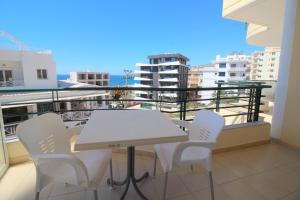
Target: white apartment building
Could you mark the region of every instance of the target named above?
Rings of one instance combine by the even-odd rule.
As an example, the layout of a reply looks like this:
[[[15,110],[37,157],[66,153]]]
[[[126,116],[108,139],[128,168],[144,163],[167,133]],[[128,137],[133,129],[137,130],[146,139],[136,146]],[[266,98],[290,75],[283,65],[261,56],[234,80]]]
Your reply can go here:
[[[140,70],[135,70],[135,76],[134,80],[141,82],[139,84],[135,84],[135,87],[150,87],[173,88],[186,88],[187,86],[188,72],[188,68],[187,63],[189,60],[188,58],[180,54],[176,53],[168,53],[164,54],[148,56],[149,64],[143,63],[137,63],[136,65]],[[179,93],[175,92],[168,92],[160,93],[154,92],[150,94],[150,93],[143,91],[136,91],[137,98],[152,99],[160,98],[171,99],[179,97]]]
[[[90,87],[92,85],[69,80],[61,81],[57,81],[56,65],[51,52],[49,51],[38,52],[1,49],[0,52],[0,90],[15,89],[44,89],[67,88]],[[35,115],[25,115],[27,113],[31,113],[58,110],[75,110],[101,108],[108,106],[106,101],[101,101],[107,98],[109,94],[105,91],[76,91],[59,91],[59,100],[63,100],[67,102],[52,103],[53,97],[51,91],[37,91],[35,92],[24,92],[20,93],[16,92],[12,92],[1,96],[2,111],[4,116],[8,114],[23,114],[25,116],[4,117],[5,130],[8,135],[14,135],[17,126],[19,122],[27,119]],[[79,111],[63,113],[62,117],[67,120],[77,120],[87,118],[91,112]],[[108,75],[104,73],[102,83],[108,85]],[[98,81],[98,73],[95,73],[93,81]],[[67,100],[88,100],[85,102],[68,101]]]
[[[280,48],[278,47],[266,47],[264,51],[256,51],[252,53],[251,64],[250,80],[270,81],[274,81],[277,80],[278,74],[279,65],[280,57]]]
[[[245,55],[241,53],[234,53],[225,57],[221,57],[220,55],[217,55],[215,60],[213,61],[211,65],[206,65],[199,68],[202,74],[202,79],[199,83],[199,86],[204,87],[217,87],[217,82],[233,82],[248,81],[250,74],[250,56]],[[201,98],[205,99],[212,98],[214,91],[201,91],[197,93]],[[210,103],[208,102],[202,102],[205,103]]]
[[[28,88],[32,88],[36,89],[41,88],[57,88],[57,83],[56,64],[53,58],[51,51],[43,51],[39,52],[29,51],[18,51],[14,50],[0,49],[0,89],[7,89]]]
[[[241,53],[234,53],[225,57],[223,57],[219,56],[221,55],[217,55],[216,58],[213,62],[214,65],[217,70],[216,78],[218,82],[231,82],[248,81],[250,78],[250,63],[251,57],[243,54]]]
[[[100,72],[70,72],[70,80],[74,82],[85,83],[93,85],[102,86],[108,86],[109,84],[109,75],[108,73]]]

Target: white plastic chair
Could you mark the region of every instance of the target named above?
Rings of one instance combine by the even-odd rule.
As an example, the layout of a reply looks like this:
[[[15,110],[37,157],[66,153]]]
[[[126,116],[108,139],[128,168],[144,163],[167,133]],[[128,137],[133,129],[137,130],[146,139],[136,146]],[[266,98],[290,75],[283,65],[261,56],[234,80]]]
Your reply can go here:
[[[93,190],[95,199],[98,199],[97,189],[108,165],[109,165],[112,155],[111,150],[96,150],[77,152],[71,152],[70,140],[73,135],[80,133],[81,129],[78,127],[67,129],[59,115],[52,113],[47,113],[28,120],[20,124],[17,128],[17,135],[27,150],[36,167],[36,194],[35,198],[39,200],[39,195],[42,189],[52,182],[59,182],[86,187]]]
[[[174,120],[176,124],[188,130],[189,137],[189,141],[185,142],[176,143],[160,144],[154,145],[155,152],[154,171],[153,175],[155,176],[156,172],[156,161],[158,157],[162,166],[163,170],[165,174],[164,187],[163,192],[162,199],[166,199],[166,192],[167,188],[168,174],[173,168],[177,166],[188,165],[192,166],[196,164],[200,164],[204,166],[209,173],[210,184],[211,190],[211,199],[214,199],[214,192],[212,174],[211,157],[212,147],[215,143],[224,126],[225,121],[223,117],[213,112],[206,110],[198,111],[192,123],[186,121]]]

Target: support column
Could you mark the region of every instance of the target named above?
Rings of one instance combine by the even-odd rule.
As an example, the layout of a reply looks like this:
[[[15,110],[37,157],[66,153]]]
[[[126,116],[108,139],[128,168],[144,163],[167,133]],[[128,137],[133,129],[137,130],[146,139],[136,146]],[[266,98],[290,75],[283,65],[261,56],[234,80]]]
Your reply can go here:
[[[300,124],[299,122],[300,106],[299,102],[300,98],[300,77],[299,79],[300,71],[300,61],[299,57],[300,47],[300,2],[297,0],[286,0],[282,41],[281,48],[281,54],[277,88],[275,98],[275,102],[272,123],[271,136],[277,138],[295,147],[300,147]]]

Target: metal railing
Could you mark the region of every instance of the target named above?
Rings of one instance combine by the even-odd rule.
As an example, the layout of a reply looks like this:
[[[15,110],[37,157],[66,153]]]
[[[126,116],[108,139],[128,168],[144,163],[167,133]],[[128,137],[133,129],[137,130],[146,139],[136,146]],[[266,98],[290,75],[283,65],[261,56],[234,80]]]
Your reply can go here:
[[[140,88],[132,87],[104,87],[80,88],[46,89],[30,89],[8,90],[0,90],[0,103],[2,97],[12,96],[12,98],[18,94],[31,94],[33,100],[24,102],[18,100],[2,103],[2,106],[11,108],[15,106],[39,104],[41,101],[52,104],[52,109],[40,111],[29,111],[22,113],[15,113],[3,112],[4,121],[16,117],[26,116],[29,118],[50,111],[60,114],[66,123],[71,122],[85,123],[88,119],[92,111],[97,110],[112,110],[117,109],[121,110],[132,109],[153,109],[158,110],[172,118],[178,118],[182,120],[192,120],[196,112],[202,109],[207,109],[216,111],[225,117],[232,117],[245,116],[248,122],[254,122],[259,120],[260,107],[262,105],[261,98],[264,97],[261,90],[272,87],[264,84],[249,83],[241,85],[235,85],[233,84],[227,85],[223,83],[216,87],[202,88],[148,88],[144,87]],[[62,94],[75,91],[77,93],[84,91],[89,91],[96,95],[104,92],[111,94],[108,98],[96,99],[98,98],[84,98],[70,99],[62,98]],[[14,135],[18,121],[13,124],[9,124],[5,125],[5,130],[7,135]],[[69,106],[69,109],[61,109],[60,104],[73,104],[75,103],[88,106],[76,107]],[[34,96],[42,93],[46,93],[50,96],[47,100],[35,99]],[[148,94],[149,98],[141,97],[135,97],[137,91],[143,91],[142,94]],[[229,112],[222,112],[225,110],[236,110]],[[111,93],[121,93],[117,96]],[[163,95],[170,93],[177,95]],[[97,106],[91,106],[92,102]]]
[[[22,80],[11,80],[9,81],[0,81],[0,87],[17,87],[24,86],[24,81]]]

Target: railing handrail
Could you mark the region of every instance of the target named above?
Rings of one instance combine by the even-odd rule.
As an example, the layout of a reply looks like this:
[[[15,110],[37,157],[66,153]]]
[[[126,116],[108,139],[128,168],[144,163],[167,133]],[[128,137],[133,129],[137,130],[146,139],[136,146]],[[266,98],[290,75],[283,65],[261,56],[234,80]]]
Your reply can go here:
[[[251,85],[235,86],[209,87],[205,87],[185,88],[167,88],[159,87],[161,88],[153,87],[93,87],[63,88],[55,88],[35,89],[7,89],[1,90],[0,88],[0,94],[3,93],[24,92],[36,92],[67,91],[90,91],[97,90],[101,91],[106,90],[125,90],[129,91],[131,90],[138,91],[136,90],[145,91],[172,91],[176,92],[195,91],[199,91],[220,90],[228,90],[249,89],[259,89],[270,88],[273,86],[267,85],[263,85],[253,84]]]

